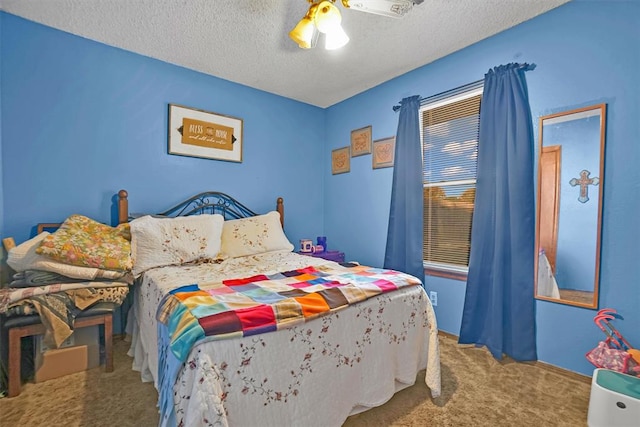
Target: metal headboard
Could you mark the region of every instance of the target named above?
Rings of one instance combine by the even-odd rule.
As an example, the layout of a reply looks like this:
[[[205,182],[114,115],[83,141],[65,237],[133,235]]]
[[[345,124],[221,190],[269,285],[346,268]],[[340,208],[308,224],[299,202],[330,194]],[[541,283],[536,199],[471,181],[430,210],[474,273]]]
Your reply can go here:
[[[221,214],[226,219],[236,219],[254,216],[258,214],[251,210],[243,204],[225,193],[211,191],[198,194],[186,200],[163,212],[157,213],[157,215],[168,217],[187,216],[201,214]],[[134,217],[128,213],[128,193],[124,190],[120,190],[118,194],[118,209],[119,223],[126,222]],[[284,210],[283,199],[279,197],[276,204],[276,209],[280,214],[281,225],[284,225]]]
[[[190,198],[167,210],[157,215],[170,217],[195,215],[202,214],[220,214],[226,219],[238,219],[258,215],[242,204],[226,194],[219,192],[204,192]]]

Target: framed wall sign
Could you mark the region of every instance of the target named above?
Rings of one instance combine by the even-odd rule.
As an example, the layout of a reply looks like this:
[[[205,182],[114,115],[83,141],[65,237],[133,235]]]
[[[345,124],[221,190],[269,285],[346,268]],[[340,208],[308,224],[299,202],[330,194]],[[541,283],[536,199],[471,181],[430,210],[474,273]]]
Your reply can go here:
[[[374,141],[373,144],[372,165],[373,169],[392,167],[394,166],[395,144],[395,137],[391,137],[387,138]]]
[[[242,162],[243,128],[243,121],[237,118],[172,104],[169,105],[168,153],[172,154],[228,161],[237,162]]]
[[[331,163],[332,169],[332,174],[338,174],[345,173],[350,171],[350,150],[349,146],[333,150],[332,151]]]
[[[351,131],[351,156],[354,157],[363,155],[371,153],[372,130],[372,126],[369,126]]]

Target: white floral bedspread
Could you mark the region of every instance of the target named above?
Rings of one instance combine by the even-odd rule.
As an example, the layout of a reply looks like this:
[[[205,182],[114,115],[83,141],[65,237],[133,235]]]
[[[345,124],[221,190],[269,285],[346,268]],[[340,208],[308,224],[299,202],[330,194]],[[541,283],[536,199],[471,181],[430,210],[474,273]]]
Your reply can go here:
[[[436,319],[430,301],[421,287],[414,286],[385,294],[292,328],[254,336],[217,341],[205,341],[194,346],[173,388],[176,425],[281,426],[285,425],[326,426],[341,425],[348,416],[385,403],[397,391],[413,384],[419,371],[426,368],[425,381],[434,398],[440,394],[440,366]],[[163,295],[172,289],[189,283],[203,283],[225,277],[241,277],[260,273],[265,274],[331,262],[288,252],[274,252],[261,255],[231,259],[222,263],[182,267],[166,267],[146,272],[142,284],[136,286],[135,302],[129,323],[133,340],[130,353],[134,358],[134,368],[142,371],[143,380],[153,380],[158,389],[158,344],[156,308]]]

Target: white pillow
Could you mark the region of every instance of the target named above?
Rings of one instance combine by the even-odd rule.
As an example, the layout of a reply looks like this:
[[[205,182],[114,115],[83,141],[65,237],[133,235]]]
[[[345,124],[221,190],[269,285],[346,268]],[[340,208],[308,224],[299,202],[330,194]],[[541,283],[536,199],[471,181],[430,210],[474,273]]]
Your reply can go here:
[[[266,214],[252,217],[234,220],[228,220],[224,222],[222,234],[222,245],[221,250],[224,255],[232,257],[237,257],[257,254],[281,250],[293,251],[294,247],[288,240],[282,228],[280,221],[280,215],[277,211],[273,211]]]
[[[7,259],[7,263],[11,268],[17,272],[29,270],[36,270],[54,272],[72,278],[89,280],[93,280],[98,278],[115,279],[119,279],[125,276],[125,272],[105,270],[91,267],[77,266],[63,263],[42,255],[37,254],[36,250],[39,246],[41,241],[51,233],[44,231],[36,236],[11,249],[8,253]]]
[[[133,273],[136,278],[145,271],[151,268],[169,265],[178,265],[200,259],[214,259],[218,257],[220,251],[222,227],[225,219],[219,214],[204,214],[185,217],[167,218],[155,218],[151,216],[145,216],[134,220],[130,223],[132,240],[131,245],[133,264]]]

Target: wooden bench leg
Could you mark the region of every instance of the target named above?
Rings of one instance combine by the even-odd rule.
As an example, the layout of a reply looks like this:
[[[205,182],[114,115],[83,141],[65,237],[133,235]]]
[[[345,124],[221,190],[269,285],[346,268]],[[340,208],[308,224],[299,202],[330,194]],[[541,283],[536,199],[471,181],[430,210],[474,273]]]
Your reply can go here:
[[[114,368],[113,359],[113,319],[111,314],[104,316],[104,327],[105,349],[105,372],[113,372]]]
[[[41,324],[34,324],[17,327],[9,328],[8,335],[9,358],[8,369],[8,397],[14,397],[19,395],[21,390],[21,338],[34,335],[39,335],[44,334],[45,330],[44,326]]]
[[[14,397],[20,395],[21,385],[21,331],[17,328],[10,328],[8,336],[9,355],[8,368],[8,397]]]

